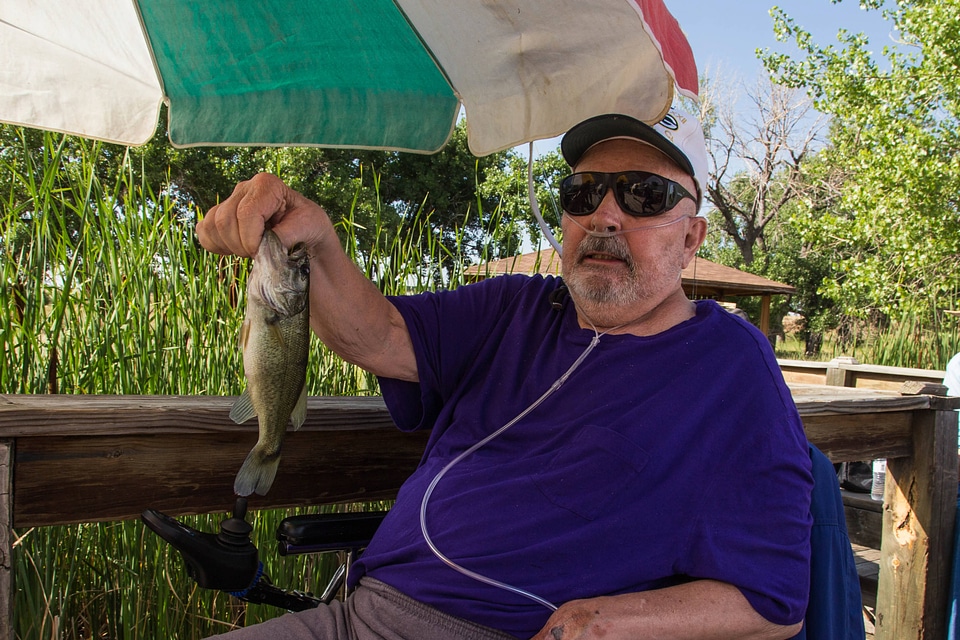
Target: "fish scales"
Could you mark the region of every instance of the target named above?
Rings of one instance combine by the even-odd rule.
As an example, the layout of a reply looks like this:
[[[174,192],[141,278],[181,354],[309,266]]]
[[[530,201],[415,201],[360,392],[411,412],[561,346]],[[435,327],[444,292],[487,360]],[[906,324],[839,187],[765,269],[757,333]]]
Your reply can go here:
[[[309,257],[302,242],[286,250],[274,232],[268,230],[264,234],[248,279],[246,311],[240,337],[246,382],[246,388],[231,410],[230,417],[239,424],[257,416],[260,438],[249,453],[235,479],[234,490],[237,495],[247,496],[255,492],[263,496],[270,488],[277,473],[284,436],[289,422],[296,429],[304,423],[306,412],[306,374],[310,336],[309,319]]]

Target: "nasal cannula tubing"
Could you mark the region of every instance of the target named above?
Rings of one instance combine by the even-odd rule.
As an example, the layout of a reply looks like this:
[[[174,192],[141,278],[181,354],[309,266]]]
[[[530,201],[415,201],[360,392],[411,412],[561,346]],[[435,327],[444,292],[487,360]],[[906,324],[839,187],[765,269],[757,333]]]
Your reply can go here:
[[[510,421],[460,454],[442,468],[427,487],[421,503],[420,516],[421,531],[427,544],[436,557],[450,567],[466,576],[483,583],[506,590],[534,601],[552,611],[557,611],[557,606],[541,597],[527,591],[474,572],[456,563],[441,552],[433,541],[427,530],[426,515],[429,500],[435,488],[446,473],[465,458],[508,430],[534,410],[560,388],[598,344],[602,336],[625,325],[621,325],[600,333],[593,326],[594,336],[588,346],[572,365],[551,386],[548,390]]]
[[[636,227],[622,228],[612,231],[600,231],[589,229],[577,220],[577,217],[568,214],[564,214],[577,226],[579,227],[588,235],[599,238],[606,238],[624,234],[635,231],[661,228],[675,224],[685,219],[696,217],[694,216],[684,215],[669,221],[657,224]]]
[[[446,473],[465,458],[505,432],[534,410],[560,388],[598,344],[601,337],[630,323],[626,323],[600,333],[590,322],[595,334],[589,345],[570,367],[551,386],[548,390],[510,421],[457,456],[440,470],[428,486],[421,501],[420,516],[421,531],[426,543],[436,557],[451,568],[472,579],[525,597],[553,611],[557,610],[557,606],[543,598],[530,592],[472,571],[456,563],[441,552],[433,541],[428,532],[426,520],[427,506],[434,490]],[[539,211],[533,189],[532,170],[532,142],[528,167],[529,196],[535,215],[550,243],[559,255],[561,247],[549,230]],[[571,220],[589,235],[597,237],[609,237],[640,229],[652,229],[674,224],[688,216],[683,216],[665,223],[616,231],[601,231],[589,230],[571,216]]]

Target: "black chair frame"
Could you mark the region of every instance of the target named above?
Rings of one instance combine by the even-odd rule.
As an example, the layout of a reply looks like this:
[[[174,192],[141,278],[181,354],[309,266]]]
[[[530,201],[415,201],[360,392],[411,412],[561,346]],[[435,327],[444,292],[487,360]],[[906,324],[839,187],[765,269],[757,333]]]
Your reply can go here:
[[[245,498],[237,498],[232,515],[220,523],[220,533],[204,533],[154,509],[147,509],[141,515],[142,522],[175,548],[184,560],[188,575],[201,587],[225,591],[244,601],[272,605],[291,611],[310,609],[331,602],[344,588],[348,578],[349,567],[366,546],[385,516],[385,511],[353,513],[334,513],[291,516],[281,521],[277,531],[278,553],[282,556],[310,553],[340,552],[342,562],[320,596],[293,590],[284,590],[274,586],[262,569],[258,550],[249,537],[253,527],[246,521],[247,502]]]

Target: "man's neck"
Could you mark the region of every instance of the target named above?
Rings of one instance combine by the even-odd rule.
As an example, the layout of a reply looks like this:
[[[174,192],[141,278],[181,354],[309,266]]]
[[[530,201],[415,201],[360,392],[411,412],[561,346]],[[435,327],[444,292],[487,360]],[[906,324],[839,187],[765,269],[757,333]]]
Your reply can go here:
[[[652,304],[646,301],[628,308],[624,308],[595,303],[584,303],[571,296],[576,308],[580,327],[587,329],[595,329],[601,333],[647,336],[658,334],[695,316],[696,312],[695,304],[688,299],[682,289],[678,288],[665,298]]]

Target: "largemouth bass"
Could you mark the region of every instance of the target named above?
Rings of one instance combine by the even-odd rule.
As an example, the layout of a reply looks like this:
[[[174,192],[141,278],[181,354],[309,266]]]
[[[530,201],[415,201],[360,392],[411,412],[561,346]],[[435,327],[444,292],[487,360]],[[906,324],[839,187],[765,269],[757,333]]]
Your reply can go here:
[[[234,490],[237,495],[247,496],[254,492],[264,496],[272,485],[278,468],[281,448],[288,423],[292,421],[295,430],[304,423],[306,412],[306,372],[310,332],[308,295],[309,275],[309,259],[305,245],[299,243],[286,250],[274,232],[267,230],[262,239],[248,279],[245,317],[240,334],[246,389],[231,409],[230,416],[236,423],[242,423],[257,415],[259,424],[259,439],[246,458],[235,479]]]

